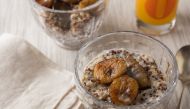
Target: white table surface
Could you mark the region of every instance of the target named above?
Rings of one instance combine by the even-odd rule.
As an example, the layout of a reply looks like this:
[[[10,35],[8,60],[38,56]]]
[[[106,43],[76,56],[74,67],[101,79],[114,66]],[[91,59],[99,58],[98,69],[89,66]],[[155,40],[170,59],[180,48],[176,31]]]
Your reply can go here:
[[[76,55],[77,51],[69,51],[58,47],[46,34],[36,22],[33,17],[28,0],[0,0],[0,34],[5,32],[14,34],[23,37],[27,40],[34,46],[37,48],[50,59],[64,68],[71,71],[74,71],[74,62]],[[108,15],[107,15],[101,28],[98,34],[101,34],[109,32],[127,30],[132,30],[137,31],[135,23],[135,15],[134,6],[135,0],[111,0],[110,6],[108,11]],[[180,3],[178,11],[177,20],[177,25],[175,29],[169,34],[162,36],[156,38],[166,44],[173,52],[175,54],[178,49],[184,45],[190,44],[190,8],[189,3],[190,5],[190,0],[180,0]],[[181,95],[182,85],[180,80],[177,85],[176,89],[170,104],[170,109],[177,109],[176,107],[177,103],[178,105],[180,93]],[[181,109],[190,109],[190,97],[189,90],[186,86],[183,96],[182,105]]]

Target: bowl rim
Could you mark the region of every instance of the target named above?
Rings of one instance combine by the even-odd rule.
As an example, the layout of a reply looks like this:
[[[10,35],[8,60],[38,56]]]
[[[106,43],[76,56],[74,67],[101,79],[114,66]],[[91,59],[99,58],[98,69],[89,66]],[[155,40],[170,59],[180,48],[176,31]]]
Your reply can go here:
[[[177,84],[178,76],[179,76],[178,71],[177,63],[174,54],[172,52],[165,44],[158,40],[148,35],[145,35],[145,34],[133,31],[115,31],[117,32],[112,32],[105,34],[101,35],[93,40],[90,41],[81,47],[81,48],[78,52],[76,57],[74,66],[75,68],[74,78],[75,80],[75,85],[77,85],[77,89],[78,88],[83,92],[87,94],[87,96],[90,96],[93,100],[94,101],[98,104],[105,105],[110,105],[116,108],[122,109],[127,108],[145,107],[149,106],[150,107],[152,107],[157,105],[166,97],[173,92]],[[157,43],[161,46],[165,48],[168,52],[171,58],[173,63],[172,64],[172,69],[176,75],[175,75],[174,79],[171,84],[171,85],[164,94],[160,98],[155,100],[151,102],[136,105],[124,106],[119,106],[112,103],[106,102],[103,101],[98,99],[92,95],[85,89],[80,80],[78,73],[78,62],[80,53],[87,47],[93,43],[105,37],[109,37],[110,35],[117,34],[122,34],[120,33],[129,34],[135,34],[135,37],[141,37],[145,38],[149,40],[151,40]]]
[[[44,10],[54,13],[75,13],[87,11],[97,7],[98,6],[104,3],[106,1],[104,0],[99,0],[95,3],[91,5],[81,9],[71,10],[61,10],[51,9],[41,5],[34,0],[29,0],[32,5],[35,6],[36,6]]]

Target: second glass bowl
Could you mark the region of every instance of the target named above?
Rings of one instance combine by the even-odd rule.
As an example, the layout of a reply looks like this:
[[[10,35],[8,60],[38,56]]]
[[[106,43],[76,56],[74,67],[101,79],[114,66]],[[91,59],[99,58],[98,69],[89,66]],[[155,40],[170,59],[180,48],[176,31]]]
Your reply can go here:
[[[102,22],[104,13],[105,11],[106,4],[104,0],[97,0],[97,2],[87,7],[82,9],[68,10],[60,10],[50,9],[43,6],[37,3],[36,0],[30,0],[30,3],[32,6],[35,18],[49,36],[55,40],[58,45],[64,48],[71,49],[79,49],[83,43],[84,44],[89,38],[93,37],[94,33],[98,30]]]
[[[176,62],[173,54],[172,53],[164,44],[157,40],[139,33],[133,32],[117,32],[113,33],[110,33],[97,38],[96,39],[91,41],[85,45],[81,48],[76,59],[75,68],[75,80],[78,94],[86,108],[91,109],[156,109],[167,108],[167,105],[171,96],[172,95],[175,88],[178,76],[178,71]],[[113,104],[99,100],[91,95],[83,86],[81,82],[82,78],[83,78],[84,70],[87,64],[104,50],[117,49],[121,49],[119,48],[123,48],[131,52],[138,53],[148,54],[150,56],[155,60],[157,64],[159,69],[164,73],[166,73],[168,80],[167,87],[168,87],[165,93],[160,97],[159,98],[143,104],[138,105],[126,106],[117,106]]]

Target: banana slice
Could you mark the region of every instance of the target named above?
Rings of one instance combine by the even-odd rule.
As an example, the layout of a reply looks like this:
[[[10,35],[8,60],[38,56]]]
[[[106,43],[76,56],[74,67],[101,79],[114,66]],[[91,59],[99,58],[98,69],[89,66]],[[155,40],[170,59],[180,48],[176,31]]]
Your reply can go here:
[[[112,59],[107,59],[103,61],[102,61],[95,65],[94,72],[94,74],[93,72],[95,78],[100,81],[100,83],[104,84],[111,83],[113,80],[114,79],[120,76],[125,73],[126,69],[126,64],[124,60],[125,59],[115,58],[110,58]]]
[[[82,0],[79,4],[79,8],[84,8],[93,4],[98,1],[96,0]]]
[[[111,99],[114,104],[121,105],[129,105],[133,103],[133,102],[136,98],[138,94],[139,88],[138,84],[136,80],[126,75],[123,76],[116,79],[114,79],[114,80],[110,86],[109,87],[109,91]]]
[[[140,89],[145,89],[151,87],[151,83],[149,77],[148,79],[148,75],[147,73],[144,69],[136,60],[137,59],[135,59],[130,55],[126,57],[126,61],[128,69],[131,69],[127,71],[127,75],[131,76],[132,77],[137,80],[137,81],[139,85]]]
[[[36,0],[36,2],[43,6],[44,6],[48,8],[52,8],[53,4],[54,4],[54,0]]]
[[[69,4],[76,4],[80,2],[82,0],[61,0]]]

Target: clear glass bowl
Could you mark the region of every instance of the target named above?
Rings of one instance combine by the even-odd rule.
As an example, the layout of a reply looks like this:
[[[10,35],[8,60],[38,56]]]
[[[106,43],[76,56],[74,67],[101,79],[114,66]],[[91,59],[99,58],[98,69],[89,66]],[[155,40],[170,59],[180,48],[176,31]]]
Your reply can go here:
[[[37,3],[36,0],[30,0],[30,5],[31,3],[32,7],[36,21],[40,24],[48,35],[55,40],[58,45],[64,48],[71,49],[79,49],[83,43],[84,44],[89,39],[93,37],[93,35],[99,28],[102,23],[103,18],[106,7],[106,2],[103,0],[99,0],[94,4],[85,8],[65,11],[66,10],[60,10],[50,9],[43,6]]]
[[[167,47],[161,42],[148,36],[146,36],[142,34],[134,32],[128,32],[120,32],[110,33],[97,38],[96,39],[91,41],[82,47],[78,53],[78,55],[76,59],[75,68],[75,80],[78,94],[85,107],[91,109],[140,109],[166,109],[170,98],[173,93],[174,89],[175,89],[178,76],[178,71],[176,61],[173,54],[172,53],[168,47]],[[168,80],[167,87],[168,87],[166,91],[163,96],[159,97],[159,98],[143,104],[130,106],[117,106],[110,103],[99,100],[92,96],[83,86],[81,82],[85,67],[89,62],[90,61],[104,50],[116,49],[118,48],[124,48],[132,52],[138,53],[142,53],[147,54],[154,58],[160,70],[164,73],[166,73]]]

